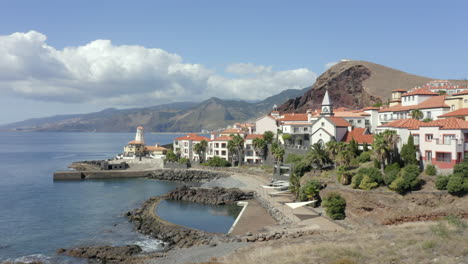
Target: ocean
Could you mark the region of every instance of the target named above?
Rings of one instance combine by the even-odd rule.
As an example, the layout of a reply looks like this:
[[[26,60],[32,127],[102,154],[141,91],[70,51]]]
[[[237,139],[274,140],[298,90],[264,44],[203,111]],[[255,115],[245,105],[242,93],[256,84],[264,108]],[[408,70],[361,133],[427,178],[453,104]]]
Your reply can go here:
[[[124,145],[134,138],[134,133],[80,133],[24,132],[12,133],[0,133],[0,231],[0,262],[7,260],[23,261],[38,260],[51,263],[85,263],[85,261],[55,255],[56,249],[80,246],[138,244],[146,251],[161,250],[161,242],[134,232],[133,227],[122,214],[137,207],[149,197],[162,194],[176,188],[180,184],[149,179],[127,179],[72,181],[53,181],[52,176],[54,171],[66,169],[73,161],[107,159],[121,153]],[[161,204],[158,211],[164,219],[186,226],[213,232],[227,232],[239,213],[240,208],[213,206],[168,201]],[[181,134],[146,134],[146,143],[151,144],[157,143],[166,144]]]

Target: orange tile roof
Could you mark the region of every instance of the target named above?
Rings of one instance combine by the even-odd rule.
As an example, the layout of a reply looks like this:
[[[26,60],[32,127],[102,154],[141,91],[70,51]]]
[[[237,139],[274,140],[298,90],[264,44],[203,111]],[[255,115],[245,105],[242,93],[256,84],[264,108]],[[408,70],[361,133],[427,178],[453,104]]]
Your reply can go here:
[[[408,111],[418,109],[439,108],[446,108],[450,107],[445,103],[446,94],[441,96],[435,96],[426,100],[423,102],[419,104],[415,105],[403,106],[400,104],[391,107],[380,109],[379,112],[391,112]]]
[[[440,127],[438,128],[444,130],[455,129],[468,129],[468,121],[456,118],[449,118],[445,119],[441,119],[429,122],[423,124],[421,127]]]
[[[243,130],[234,128],[230,128],[232,129],[227,129],[219,133],[222,134],[241,134],[246,133]]]
[[[128,143],[128,144],[132,145],[139,144],[143,144],[141,143],[143,142],[134,140],[129,142]]]
[[[282,122],[283,125],[303,125],[301,126],[306,125],[311,125],[311,123],[307,122]]]
[[[212,140],[213,141],[229,141],[233,139],[232,137],[225,135],[218,137]]]
[[[150,151],[163,151],[168,149],[160,146],[147,146],[146,145],[145,150]]]
[[[263,139],[263,135],[259,134],[248,134],[245,139],[247,140],[248,139],[252,139],[259,138]]]
[[[283,114],[283,118],[281,118],[278,120],[285,121],[308,121],[308,117],[307,114],[293,113],[291,114]]]
[[[334,116],[337,117],[359,117],[371,115],[369,114],[364,112],[356,111],[334,111]]]
[[[372,144],[374,136],[370,134],[366,134],[367,130],[366,128],[354,128],[353,130],[347,133],[345,141],[347,142],[351,142],[354,137],[355,142],[356,141],[360,144],[366,143],[371,144]]]
[[[466,90],[464,91],[460,91],[462,92],[452,94],[452,96],[464,95],[468,94],[468,91]]]
[[[414,95],[435,95],[435,96],[439,95],[438,93],[430,91],[429,89],[421,88],[409,92],[402,95],[402,97]]]
[[[381,108],[379,107],[367,107],[362,109],[363,111],[368,110],[378,110]]]
[[[328,118],[335,126],[342,127],[347,127],[352,125],[349,123],[344,119],[340,117],[335,117],[331,116],[333,117],[325,117]]]
[[[405,118],[407,119],[402,119],[396,120],[386,124],[378,126],[379,127],[388,127],[399,128],[418,129],[422,124],[426,124],[425,122],[410,118]]]
[[[462,108],[457,110],[438,116],[439,117],[449,117],[464,116],[468,116],[468,108]]]
[[[188,134],[188,135],[176,138],[174,139],[177,140],[183,140],[196,141],[200,141],[204,140],[206,141],[210,141],[210,139],[206,137],[197,135],[198,134]]]

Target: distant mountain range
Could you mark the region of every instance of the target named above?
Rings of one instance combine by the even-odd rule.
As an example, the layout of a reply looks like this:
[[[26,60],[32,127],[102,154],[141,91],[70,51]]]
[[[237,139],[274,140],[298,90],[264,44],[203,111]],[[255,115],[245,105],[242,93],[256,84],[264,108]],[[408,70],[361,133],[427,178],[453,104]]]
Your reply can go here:
[[[291,98],[295,98],[305,93],[310,87],[302,89],[290,89],[257,102],[253,102],[230,100],[224,100],[214,97],[200,103],[188,102],[173,103],[144,108],[120,109],[109,108],[99,112],[86,114],[58,115],[50,117],[29,119],[24,121],[4,125],[0,125],[0,130],[31,131],[77,132],[133,132],[138,125],[144,126],[146,131],[163,132],[197,132],[203,129],[210,130],[221,128],[237,122],[253,121],[261,115],[270,112],[274,104],[279,105]]]

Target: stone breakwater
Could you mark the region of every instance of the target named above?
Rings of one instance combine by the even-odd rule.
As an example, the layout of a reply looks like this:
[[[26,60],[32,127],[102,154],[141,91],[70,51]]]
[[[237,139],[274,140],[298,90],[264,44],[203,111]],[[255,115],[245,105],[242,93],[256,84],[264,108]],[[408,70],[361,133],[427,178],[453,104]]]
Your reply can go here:
[[[227,177],[230,175],[224,172],[214,171],[197,170],[175,169],[162,169],[160,170],[156,170],[150,173],[149,177],[159,180],[178,182],[182,182],[203,183],[208,182],[215,179]]]
[[[167,194],[166,195],[167,199],[193,202],[206,204],[217,205],[233,204],[238,201],[245,200],[249,200],[254,198],[254,192],[244,192],[238,189],[228,189],[217,187],[209,189],[203,188],[196,188],[184,186],[183,187],[179,187]]]
[[[61,249],[57,250],[57,254],[65,255],[75,257],[93,259],[97,260],[100,263],[123,263],[131,259],[131,257],[138,254],[142,252],[142,249],[137,245],[128,245],[119,247],[107,246],[85,247],[78,248],[68,249]]]
[[[208,204],[231,204],[242,199],[249,199],[253,198],[253,193],[245,193],[237,189],[229,189],[217,188],[209,189],[181,187],[163,196],[156,197],[152,197],[143,204],[141,208],[125,213],[130,222],[134,223],[136,230],[142,233],[165,242],[169,248],[177,247],[184,248],[199,245],[216,245],[216,241],[225,242],[236,240],[228,235],[202,231],[177,225],[166,221],[162,219],[155,213],[155,209],[162,199],[170,199],[197,202],[202,202]]]

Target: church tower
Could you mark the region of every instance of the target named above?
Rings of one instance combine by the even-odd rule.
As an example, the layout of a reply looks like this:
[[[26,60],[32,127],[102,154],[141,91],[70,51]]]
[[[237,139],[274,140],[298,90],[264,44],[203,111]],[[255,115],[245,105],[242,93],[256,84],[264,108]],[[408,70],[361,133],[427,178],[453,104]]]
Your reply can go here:
[[[324,116],[332,116],[334,115],[333,110],[333,105],[329,97],[328,93],[328,89],[327,89],[322,102],[321,115]]]
[[[143,146],[145,144],[144,131],[143,133],[144,128],[142,126],[138,126],[140,127],[137,127],[137,131],[136,133],[135,140],[136,142],[140,142]]]

